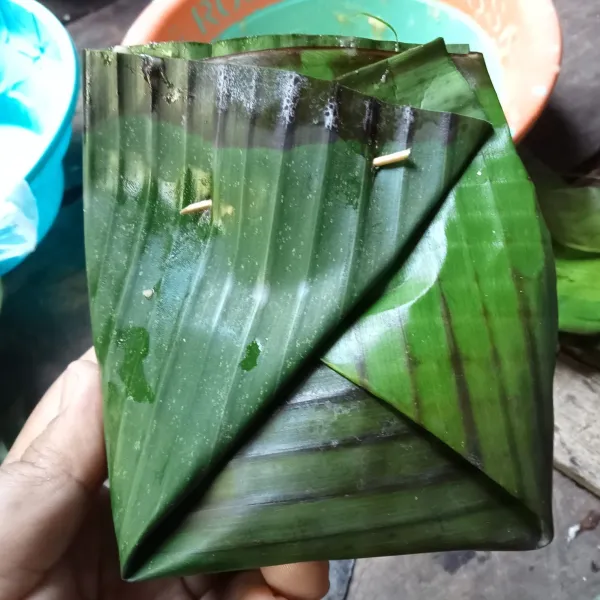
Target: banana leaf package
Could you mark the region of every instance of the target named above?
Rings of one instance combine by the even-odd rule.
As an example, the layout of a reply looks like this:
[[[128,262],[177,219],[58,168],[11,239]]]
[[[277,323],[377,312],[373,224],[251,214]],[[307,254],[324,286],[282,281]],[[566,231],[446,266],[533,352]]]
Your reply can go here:
[[[555,277],[551,245],[537,207],[534,189],[517,154],[481,55],[449,53],[441,39],[423,46],[327,37],[271,36],[204,45],[171,43],[85,53],[85,202],[86,250],[95,346],[102,371],[107,445],[114,519],[124,577],[133,580],[178,574],[232,570],[314,559],[335,559],[458,549],[534,549],[551,540],[552,386],[557,330]],[[375,169],[374,159],[410,150],[410,159]]]

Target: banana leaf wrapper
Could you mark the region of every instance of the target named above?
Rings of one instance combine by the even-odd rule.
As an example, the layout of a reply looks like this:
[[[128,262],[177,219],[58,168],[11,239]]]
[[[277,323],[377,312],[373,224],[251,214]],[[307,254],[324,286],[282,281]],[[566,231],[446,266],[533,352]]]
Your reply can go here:
[[[218,54],[210,46],[172,44],[86,53],[85,209],[88,273],[95,344],[102,371],[111,492],[123,576],[134,580],[177,574],[230,570],[312,559],[334,559],[468,548],[519,549],[540,547],[551,539],[552,380],[556,339],[556,291],[551,249],[531,185],[516,152],[481,55],[450,56],[442,40],[421,47],[383,47],[372,41],[360,48],[331,43],[272,37],[220,44]],[[410,147],[409,163],[375,171],[372,158]],[[179,215],[181,207],[210,197],[213,208],[199,216]]]

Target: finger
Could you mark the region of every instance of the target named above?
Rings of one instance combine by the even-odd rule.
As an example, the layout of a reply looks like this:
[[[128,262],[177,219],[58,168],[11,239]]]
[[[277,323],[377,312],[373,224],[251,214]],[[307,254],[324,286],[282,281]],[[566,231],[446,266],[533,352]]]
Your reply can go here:
[[[261,572],[266,582],[275,593],[289,600],[321,600],[327,593],[329,589],[329,562],[308,562],[261,568]]]
[[[194,576],[182,577],[182,582],[189,596],[193,598],[200,598],[205,600],[208,592],[212,589],[218,577],[207,575],[196,575]]]
[[[18,436],[6,458],[6,462],[11,462],[15,460],[19,460],[25,450],[46,428],[53,419],[59,414],[61,401],[67,370],[52,385],[38,404],[28,419],[25,425]],[[97,363],[95,351],[91,347],[79,360],[85,360]]]
[[[11,452],[11,461],[0,466],[0,598],[22,597],[32,589],[47,570],[58,561],[72,542],[80,526],[90,502],[105,478],[105,467],[99,375],[97,365],[88,361],[78,361],[71,366],[64,375],[60,397],[51,401],[53,405],[59,404],[58,415],[48,423],[28,446]],[[29,428],[24,441],[36,433],[52,412],[45,409],[38,413],[40,421]]]
[[[261,571],[246,571],[233,576],[226,588],[222,596],[222,600],[275,600],[274,592],[269,588],[260,572]]]

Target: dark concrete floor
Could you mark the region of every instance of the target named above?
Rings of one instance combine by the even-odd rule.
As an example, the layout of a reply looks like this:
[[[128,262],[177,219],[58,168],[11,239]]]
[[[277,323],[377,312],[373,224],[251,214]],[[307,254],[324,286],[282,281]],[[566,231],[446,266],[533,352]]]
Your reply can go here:
[[[600,501],[557,472],[554,487],[555,539],[549,546],[539,551],[506,553],[459,552],[361,560],[357,562],[348,600],[600,600],[600,529],[583,533],[568,544],[567,537],[569,527],[580,522],[591,510],[600,511]]]

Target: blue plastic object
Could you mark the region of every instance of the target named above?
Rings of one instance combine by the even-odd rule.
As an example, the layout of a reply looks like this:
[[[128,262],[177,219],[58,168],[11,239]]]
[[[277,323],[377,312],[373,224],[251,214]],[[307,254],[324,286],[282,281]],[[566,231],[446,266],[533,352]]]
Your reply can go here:
[[[75,111],[79,81],[79,72],[77,54],[69,34],[51,12],[33,0],[0,0],[0,276],[21,262],[49,230],[58,213],[64,189],[63,159],[71,138],[71,121]]]

